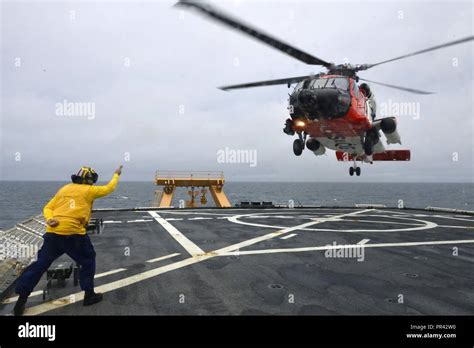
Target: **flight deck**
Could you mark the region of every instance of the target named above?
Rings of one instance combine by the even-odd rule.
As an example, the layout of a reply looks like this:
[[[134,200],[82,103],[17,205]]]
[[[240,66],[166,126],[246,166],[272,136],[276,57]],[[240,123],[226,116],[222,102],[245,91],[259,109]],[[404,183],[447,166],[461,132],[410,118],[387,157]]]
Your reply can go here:
[[[100,234],[89,234],[97,254],[96,291],[104,293],[104,301],[88,308],[82,306],[83,291],[69,279],[64,287],[52,287],[43,300],[46,277],[42,279],[29,298],[25,315],[338,315],[379,315],[408,314],[453,315],[474,314],[474,271],[474,216],[452,212],[364,207],[330,208],[303,208],[153,209],[113,210],[94,211],[93,218],[102,219],[104,227]],[[0,315],[10,315],[15,301],[14,294],[9,294],[0,306]],[[60,260],[69,260],[65,254]]]

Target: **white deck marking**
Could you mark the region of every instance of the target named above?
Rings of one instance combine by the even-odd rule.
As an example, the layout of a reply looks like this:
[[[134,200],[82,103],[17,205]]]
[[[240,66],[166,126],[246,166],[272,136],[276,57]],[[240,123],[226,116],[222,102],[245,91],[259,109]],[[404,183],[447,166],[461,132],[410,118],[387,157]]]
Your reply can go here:
[[[235,215],[228,219],[230,222],[257,227],[269,228],[284,229],[288,227],[284,226],[270,225],[242,221],[238,219],[242,218],[255,219],[259,218],[262,219],[269,218],[273,218],[273,215],[259,215],[265,213],[253,213],[251,214]],[[333,215],[327,218],[317,217],[307,218],[313,221],[317,220],[319,224],[320,223],[328,221],[340,221],[339,218],[345,216],[351,216],[354,212],[350,213],[339,215]],[[362,212],[371,211],[369,210],[365,210]],[[360,211],[357,211],[354,213],[358,213]]]
[[[120,268],[118,269],[117,269],[101,273],[95,275],[95,279],[103,277],[120,272],[127,270],[124,268]]]
[[[151,219],[139,219],[135,220],[130,220],[126,222],[128,223],[143,222],[149,222],[154,220]]]
[[[15,302],[18,300],[19,296],[12,296],[14,297],[7,298],[2,301],[2,304],[7,304]],[[29,297],[33,297],[35,296],[42,295],[43,294],[43,290],[38,290],[40,291],[35,291],[31,293]]]
[[[185,211],[178,211],[180,212],[175,211],[163,210],[164,211],[160,211],[160,213],[170,214],[185,215],[202,215],[221,216],[234,216],[230,214],[220,213],[215,213],[203,212]]]
[[[193,257],[167,265],[153,269],[131,276],[95,287],[95,291],[98,292],[105,293],[134,284],[161,274],[169,272],[178,269],[215,257],[217,255],[210,255]],[[27,308],[24,313],[26,315],[37,315],[69,305],[77,302],[83,300],[85,292],[81,291],[41,304]],[[75,302],[70,302],[72,297]]]
[[[291,238],[295,236],[297,236],[297,234],[295,233],[288,235],[280,238],[280,239],[285,240]]]
[[[317,229],[312,229],[315,231],[338,232],[347,232],[351,233],[360,232],[370,232],[368,233],[377,232],[387,233],[390,232],[408,232],[421,230],[432,229],[438,226],[436,223],[430,221],[414,219],[413,218],[388,216],[380,215],[380,217],[394,218],[418,222],[420,224],[412,224],[413,227],[406,228],[384,229],[323,229],[325,228]],[[346,221],[346,219],[342,219],[338,221]],[[368,220],[359,220],[361,222]]]
[[[199,214],[220,215],[232,215],[229,213],[215,213],[216,209],[208,209],[198,208],[196,209],[184,209],[164,210],[160,210],[159,213],[182,214]],[[325,211],[328,210],[332,211],[336,210],[341,211],[346,211],[348,210],[353,211],[360,208],[353,207],[351,208],[325,208],[318,206],[309,206],[305,208],[299,208],[297,207],[289,209],[292,211],[298,211],[308,213],[308,208],[316,208],[321,211]],[[265,208],[265,211],[277,211],[281,212],[283,208]],[[231,208],[232,211],[249,211],[249,208]],[[314,212],[314,214],[327,214],[327,212]],[[181,211],[175,211],[177,210],[183,210]],[[213,212],[207,212],[211,210]],[[288,209],[286,206],[284,208]],[[310,213],[313,214],[313,212]]]
[[[359,245],[363,245],[370,241],[370,239],[363,239],[357,243]]]
[[[474,226],[456,226],[442,225],[438,225],[438,227],[449,228],[467,229],[474,229]]]
[[[428,217],[433,217],[450,219],[457,220],[465,221],[474,222],[474,220],[473,219],[469,219],[463,216],[464,218],[453,217],[458,215],[451,216],[443,215],[425,215]],[[424,215],[422,214],[416,214],[407,212],[403,212],[397,211],[396,214],[402,214],[406,216],[411,216]],[[380,210],[374,209],[382,213],[384,212],[384,210]],[[395,217],[397,216],[392,215]]]
[[[95,275],[94,279],[100,278],[126,270],[125,268],[121,268],[117,269],[101,273]],[[8,298],[3,301],[2,300],[2,304],[6,304],[15,302],[18,300],[18,296],[14,296],[9,298]],[[30,298],[31,297],[38,296],[43,294],[43,290],[38,290],[40,291],[35,291],[30,294],[29,297]]]
[[[292,248],[272,249],[254,250],[244,251],[240,250],[237,252],[234,251],[230,252],[222,252],[219,254],[220,256],[245,255],[257,255],[261,254],[284,253],[315,251],[327,250],[331,249],[352,248],[359,246],[357,245],[332,245],[312,247]],[[448,241],[433,241],[413,242],[391,243],[368,244],[364,244],[364,248],[379,248],[388,247],[413,246],[436,245],[463,244],[474,243],[474,240],[452,240]]]
[[[187,220],[211,220],[214,218],[206,217],[196,217],[192,218],[188,218]]]
[[[413,215],[413,213],[405,212],[400,211],[404,208],[398,208],[400,210],[389,210],[388,212],[397,215],[395,214],[409,215]],[[387,211],[382,209],[373,209],[376,211],[382,213],[387,213]],[[397,209],[396,208],[392,208],[395,209]]]
[[[107,221],[103,221],[104,224],[111,224],[118,223],[122,223],[122,221],[118,221],[108,220]]]
[[[474,224],[474,220],[470,219],[454,217],[449,216],[437,215],[432,215],[432,217],[442,218],[449,219],[464,221],[473,222]]]
[[[384,229],[341,229],[309,228],[305,227],[300,229],[305,231],[340,232],[356,233],[361,232],[403,232],[423,230],[436,228],[438,225],[430,221],[415,219],[403,216],[404,217],[397,217],[385,215],[377,215],[378,217],[393,218],[410,221],[414,221],[415,223],[410,225],[413,227],[406,228]],[[229,219],[230,222],[251,226],[265,228],[285,229],[286,227],[282,226],[262,224],[239,220],[241,218],[262,217],[258,212],[253,214],[237,215]],[[347,214],[337,215],[327,218],[315,218],[312,220],[316,220],[321,223],[326,222],[333,222],[338,221],[343,222],[350,219],[340,219],[343,217],[355,215],[352,213]],[[263,216],[271,218],[273,216]],[[358,220],[362,222],[368,220]],[[372,215],[364,215],[367,216],[374,216]]]
[[[164,220],[169,221],[181,221],[185,219],[181,218],[167,218]]]
[[[312,225],[318,224],[345,216],[351,216],[361,214],[367,212],[372,211],[372,209],[365,209],[339,215],[336,215],[330,218],[323,218],[325,219],[318,218],[306,223],[290,227],[286,227],[277,231],[269,233],[265,235],[258,237],[223,248],[215,251],[217,253],[223,253],[240,249],[259,242],[263,241],[285,234],[308,227]],[[248,214],[243,215],[238,215],[228,219],[229,221],[243,224],[248,224],[248,223],[240,221],[237,219]]]
[[[369,220],[363,219],[365,220],[347,219],[343,219],[343,221],[352,221],[361,223],[366,222],[375,223],[380,224],[378,223],[385,224],[396,224],[400,225],[417,226],[423,226],[426,224],[410,223],[406,223],[391,221],[385,221]]]
[[[149,211],[148,213],[180,244],[191,256],[195,256],[200,255],[205,253],[204,251],[191,241],[172,225],[158,214],[157,212],[153,211]]]
[[[153,259],[148,260],[145,262],[149,263],[152,263],[167,259],[172,258],[176,256],[181,255],[180,253],[175,253],[173,254],[172,254],[160,257]]]

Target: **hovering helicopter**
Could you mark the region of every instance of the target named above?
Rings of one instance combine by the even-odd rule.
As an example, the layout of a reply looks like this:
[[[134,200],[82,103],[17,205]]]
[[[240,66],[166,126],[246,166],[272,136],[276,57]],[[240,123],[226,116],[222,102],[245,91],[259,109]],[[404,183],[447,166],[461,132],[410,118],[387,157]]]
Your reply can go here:
[[[306,147],[316,155],[323,155],[327,149],[335,150],[337,161],[352,161],[353,165],[349,169],[349,174],[360,176],[361,170],[356,161],[372,163],[376,161],[409,161],[411,156],[410,150],[386,150],[380,138],[380,130],[384,135],[388,144],[402,143],[397,128],[397,121],[395,117],[376,118],[376,98],[367,83],[358,84],[359,80],[412,93],[426,95],[434,93],[420,90],[367,80],[359,77],[357,73],[380,65],[420,54],[473,40],[474,35],[372,64],[335,64],[316,57],[305,52],[267,34],[226,14],[206,3],[186,0],[180,0],[175,6],[194,9],[216,21],[226,25],[274,48],[307,64],[323,66],[328,70],[324,73],[225,86],[219,88],[225,91],[229,90],[253,87],[286,84],[290,87],[293,83],[297,83],[289,98],[289,106],[290,118],[286,120],[283,132],[291,136],[298,135],[293,144],[294,155],[300,156]]]

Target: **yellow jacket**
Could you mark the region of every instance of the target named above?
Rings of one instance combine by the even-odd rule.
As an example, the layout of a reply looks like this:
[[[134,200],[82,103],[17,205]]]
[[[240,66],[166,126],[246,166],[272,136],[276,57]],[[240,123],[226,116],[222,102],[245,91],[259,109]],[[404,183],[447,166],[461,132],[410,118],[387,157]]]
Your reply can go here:
[[[103,197],[114,191],[118,183],[119,175],[115,173],[112,179],[106,186],[97,186],[82,184],[75,184],[73,183],[63,186],[47,204],[44,208],[43,213],[46,221],[52,218],[56,219],[60,223],[55,227],[47,226],[47,232],[63,235],[79,234],[86,235],[86,227],[89,223],[93,202],[97,198]]]

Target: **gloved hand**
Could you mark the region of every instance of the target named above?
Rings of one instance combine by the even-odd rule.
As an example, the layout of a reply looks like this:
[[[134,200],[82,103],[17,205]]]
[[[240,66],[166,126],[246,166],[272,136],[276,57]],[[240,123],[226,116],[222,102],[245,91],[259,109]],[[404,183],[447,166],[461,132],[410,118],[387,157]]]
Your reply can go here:
[[[123,165],[120,165],[118,169],[115,170],[115,173],[119,175],[121,175],[122,171]]]
[[[49,219],[46,223],[51,227],[55,227],[59,225],[59,221],[53,218]]]

